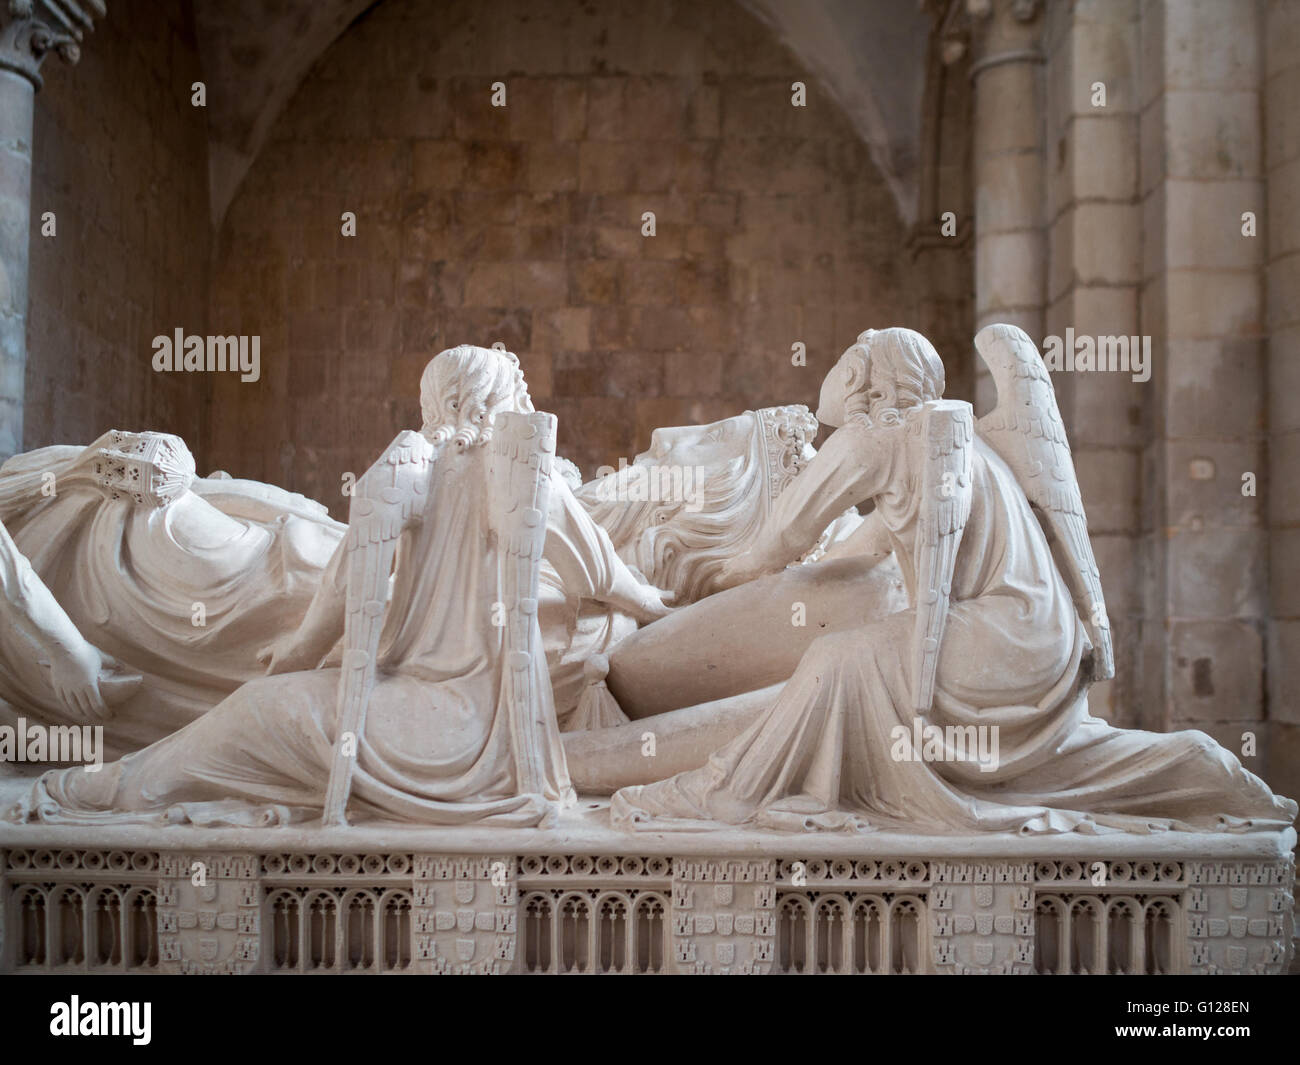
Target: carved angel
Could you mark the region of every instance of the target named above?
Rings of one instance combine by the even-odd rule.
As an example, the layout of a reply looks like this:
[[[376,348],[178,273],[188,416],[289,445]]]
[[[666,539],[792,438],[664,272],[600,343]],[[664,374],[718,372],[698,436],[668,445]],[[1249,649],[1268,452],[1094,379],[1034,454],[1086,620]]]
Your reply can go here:
[[[1049,381],[1024,333],[1003,325],[982,332],[978,341],[999,382],[1000,406],[976,427],[969,404],[943,401],[943,364],[925,337],[901,328],[864,332],[825,379],[818,418],[836,431],[780,498],[750,548],[727,563],[717,584],[726,588],[778,570],[806,552],[830,521],[855,502],[874,501],[874,509],[853,539],[865,555],[893,552],[907,587],[909,606],[901,612],[813,640],[790,679],[747,729],[711,756],[707,765],[650,785],[624,788],[613,796],[613,820],[628,827],[696,826],[702,821],[786,828],[887,827],[929,831],[1009,830],[1027,832],[1275,827],[1293,820],[1297,804],[1277,796],[1202,732],[1157,734],[1116,729],[1087,714],[1088,682],[1113,668],[1102,602],[1074,472]]]
[[[271,824],[323,815],[327,823],[340,823],[347,814],[435,824],[481,822],[530,826],[546,822],[573,800],[553,708],[537,614],[537,593],[554,447],[554,417],[532,412],[517,361],[501,352],[467,346],[446,351],[435,360],[438,395],[424,433],[401,433],[360,480],[349,530],[312,614],[322,641],[313,648],[306,632],[298,634],[309,656],[332,645],[333,602],[343,601],[344,648],[341,667],[289,672],[248,682],[192,725],[93,774],[68,769],[46,774],[12,816],[57,821],[164,818],[202,823]]]

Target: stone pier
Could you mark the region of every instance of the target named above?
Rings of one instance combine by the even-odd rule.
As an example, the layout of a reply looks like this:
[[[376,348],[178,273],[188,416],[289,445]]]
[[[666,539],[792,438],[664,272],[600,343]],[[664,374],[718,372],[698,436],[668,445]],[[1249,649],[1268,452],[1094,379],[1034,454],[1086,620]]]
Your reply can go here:
[[[34,96],[42,83],[39,71],[47,55],[54,50],[66,62],[75,63],[79,57],[78,43],[107,12],[102,0],[61,0],[56,4],[23,0],[7,3],[0,15],[0,462],[23,450],[23,412],[25,388],[26,338]]]

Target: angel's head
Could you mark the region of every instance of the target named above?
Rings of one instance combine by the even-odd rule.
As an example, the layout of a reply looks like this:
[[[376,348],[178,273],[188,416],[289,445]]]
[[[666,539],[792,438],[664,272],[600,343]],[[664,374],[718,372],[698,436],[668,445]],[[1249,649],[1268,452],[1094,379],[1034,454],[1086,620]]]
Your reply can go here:
[[[885,423],[897,419],[899,412],[942,397],[945,385],[944,366],[933,346],[921,333],[905,328],[894,327],[881,330],[867,330],[858,335],[857,342],[846,350],[822,383],[817,419],[836,429],[855,416],[864,415],[873,421]]]
[[[503,411],[528,413],[534,410],[517,356],[507,351],[470,345],[461,345],[441,352],[426,366],[421,379],[422,434],[435,443],[451,441],[460,449],[487,442],[491,438],[493,417]]]

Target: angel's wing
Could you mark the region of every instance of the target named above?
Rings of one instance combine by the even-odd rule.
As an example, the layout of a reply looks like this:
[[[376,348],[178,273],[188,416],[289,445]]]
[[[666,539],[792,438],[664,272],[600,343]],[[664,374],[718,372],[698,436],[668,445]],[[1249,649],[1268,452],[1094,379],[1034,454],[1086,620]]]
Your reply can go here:
[[[346,593],[344,649],[338,694],[338,725],[322,820],[324,825],[343,825],[355,762],[356,747],[363,732],[367,706],[373,686],[390,576],[398,540],[407,524],[424,510],[428,481],[428,467],[435,457],[434,446],[418,432],[403,431],[382,456],[356,483],[350,506],[348,530],[344,540]]]
[[[491,522],[498,539],[499,594],[505,609],[504,644],[505,667],[498,705],[509,725],[518,793],[567,800],[572,796],[553,706],[552,693],[538,617],[538,585],[546,534],[551,472],[555,456],[556,418],[551,413],[504,413],[495,416],[490,450]]]
[[[971,508],[972,485],[973,411],[969,404],[959,401],[941,400],[926,404],[921,415],[921,444],[925,451],[921,469],[916,598],[917,604],[913,643],[914,708],[924,714],[931,708],[941,641],[949,607],[956,555]]]
[[[979,434],[1010,467],[1025,494],[1041,516],[1058,567],[1062,573],[1094,647],[1092,678],[1099,681],[1114,677],[1114,655],[1098,567],[1090,543],[1080,489],[1052,384],[1038,349],[1023,330],[1008,324],[991,324],[982,329],[975,338],[975,346],[991,372],[998,391],[998,406],[977,423]]]

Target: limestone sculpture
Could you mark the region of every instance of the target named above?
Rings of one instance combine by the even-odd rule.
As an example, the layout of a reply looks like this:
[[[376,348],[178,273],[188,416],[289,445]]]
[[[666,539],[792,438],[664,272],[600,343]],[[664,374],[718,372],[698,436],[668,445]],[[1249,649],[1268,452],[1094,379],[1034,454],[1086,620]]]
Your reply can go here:
[[[737,585],[786,565],[814,542],[828,521],[854,500],[874,499],[873,521],[887,537],[909,587],[910,608],[864,627],[821,637],[809,648],[788,684],[761,719],[697,770],[616,793],[611,811],[616,824],[669,826],[677,822],[752,823],[780,828],[922,826],[932,831],[989,830],[1036,832],[1286,826],[1297,812],[1203,733],[1161,735],[1116,729],[1087,715],[1087,688],[1114,671],[1104,607],[1074,472],[1047,372],[1032,342],[1014,326],[989,326],[975,340],[999,382],[999,406],[976,429],[969,405],[943,400],[943,365],[926,339],[906,329],[866,333],[843,356],[823,385],[819,419],[837,430],[781,499],[749,548],[723,566],[717,585]]]
[[[1295,808],[1204,734],[1123,731],[1088,714],[1088,688],[1114,674],[1115,657],[1079,489],[1049,376],[1028,336],[998,324],[975,337],[1000,392],[988,417],[944,396],[944,366],[927,339],[907,329],[867,330],[826,376],[817,418],[834,430],[818,452],[805,408],[767,408],[704,426],[660,430],[634,463],[581,486],[554,453],[555,418],[535,412],[514,355],[465,345],[435,357],[422,378],[423,431],[402,431],[357,483],[346,527],[310,501],[255,483],[196,477],[184,443],[161,434],[111,434],[92,445],[21,456],[0,470],[0,606],[10,623],[0,642],[0,706],[49,722],[121,719],[119,758],[91,774],[74,765],[3,785],[9,803],[0,884],[22,922],[0,965],[45,965],[72,950],[52,907],[78,903],[50,880],[52,864],[82,879],[115,857],[47,849],[115,839],[158,885],[158,958],[133,965],[189,972],[344,969],[356,892],[318,898],[295,880],[358,869],[408,895],[414,923],[368,902],[384,952],[361,967],[404,971],[1279,971],[1290,958]],[[228,935],[190,941],[178,907],[190,859],[217,869],[216,903],[230,889]],[[1105,888],[1110,877],[1149,885],[1132,896]],[[1148,929],[1116,940],[1115,913]],[[186,618],[194,602],[207,602],[207,629]],[[34,499],[51,468],[58,495]]]
[[[0,635],[0,699],[30,721],[63,726],[91,720],[75,700],[63,702],[60,691],[84,690],[93,707],[100,687],[112,695],[114,714],[95,713],[110,754],[128,753],[177,731],[265,670],[277,639],[286,642],[303,620],[346,530],[319,503],[261,482],[193,475],[193,460],[183,441],[168,434],[113,431],[86,447],[56,446],[17,456],[0,468],[0,518],[14,532],[5,557],[36,590],[14,606],[14,625]],[[645,503],[595,481],[573,495],[567,485],[554,491],[540,578],[540,617],[560,728],[575,728],[585,662],[637,630],[638,620],[662,616],[661,598],[636,576],[638,563],[681,604],[701,595],[697,573],[735,551],[743,538],[734,530],[754,527],[794,469],[811,454],[811,417],[804,408],[775,408],[728,419],[739,427],[730,446],[717,425],[663,430],[689,445],[692,468],[701,471],[698,510],[682,499]],[[30,633],[56,625],[64,637],[32,650]],[[87,679],[96,653],[113,668],[99,685]],[[123,491],[128,455],[134,481],[157,489]],[[643,469],[655,460],[647,454],[633,464]],[[766,490],[749,491],[766,477]]]

